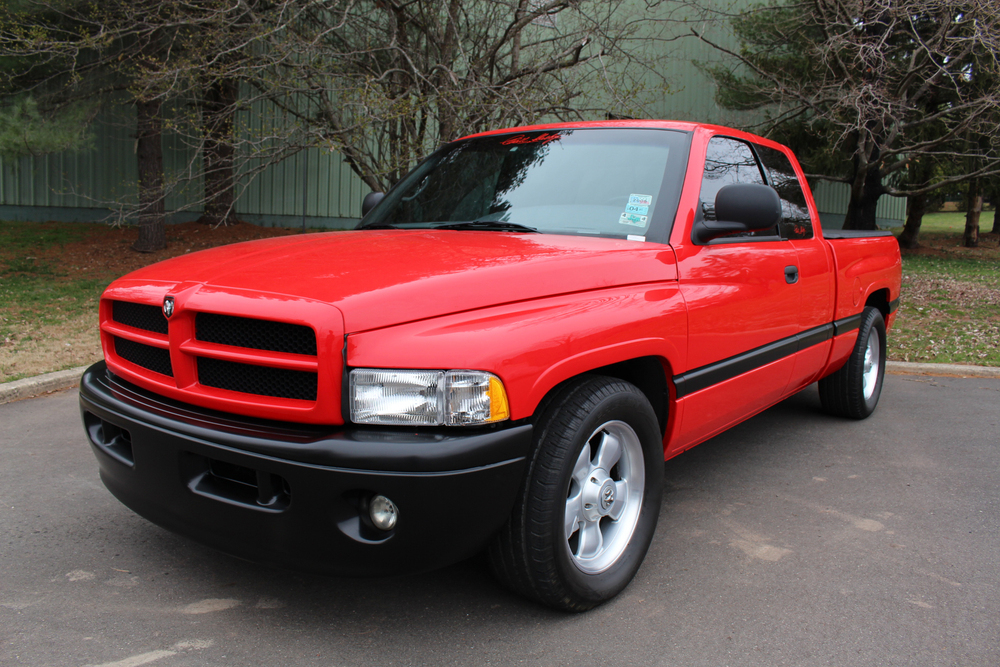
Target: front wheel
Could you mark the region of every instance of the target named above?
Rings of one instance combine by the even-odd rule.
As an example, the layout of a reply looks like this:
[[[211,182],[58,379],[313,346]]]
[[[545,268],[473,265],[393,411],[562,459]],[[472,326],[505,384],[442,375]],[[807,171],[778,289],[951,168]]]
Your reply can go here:
[[[830,414],[857,419],[867,418],[875,409],[879,400],[884,378],[886,361],[886,333],[884,321],[880,310],[867,306],[862,313],[862,318],[855,347],[844,366],[833,374],[819,381],[819,389],[822,407]]]
[[[490,548],[490,564],[497,577],[512,589],[551,607],[572,611],[584,611],[617,595],[634,577],[648,549],[656,526],[662,492],[663,458],[660,431],[655,414],[644,394],[632,384],[613,378],[590,376],[566,384],[542,412],[536,425],[534,446],[528,473],[512,515]]]

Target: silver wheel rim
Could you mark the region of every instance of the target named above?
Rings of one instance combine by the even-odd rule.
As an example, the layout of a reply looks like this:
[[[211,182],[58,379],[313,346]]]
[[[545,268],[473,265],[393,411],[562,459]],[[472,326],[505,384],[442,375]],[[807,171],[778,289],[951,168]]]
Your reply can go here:
[[[870,400],[874,393],[879,375],[880,345],[878,332],[873,328],[870,332],[865,352],[863,376],[863,393],[865,401]]]
[[[644,466],[642,448],[637,434],[627,423],[620,421],[609,421],[597,428],[588,439],[574,465],[566,502],[564,519],[565,543],[573,563],[584,573],[597,574],[610,568],[626,551],[638,522],[644,491]]]

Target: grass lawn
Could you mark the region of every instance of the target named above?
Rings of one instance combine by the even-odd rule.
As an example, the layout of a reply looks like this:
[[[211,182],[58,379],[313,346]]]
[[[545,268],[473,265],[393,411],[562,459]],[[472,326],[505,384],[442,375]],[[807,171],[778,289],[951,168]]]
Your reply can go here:
[[[980,223],[980,247],[972,249],[961,247],[966,215],[961,212],[945,212],[926,215],[921,225],[920,248],[903,253],[903,292],[895,326],[889,337],[889,358],[903,361],[953,363],[1000,366],[1000,249],[997,235],[989,234],[993,224],[993,211],[983,213]]]
[[[291,230],[258,227],[243,224],[217,229],[194,223],[169,226],[167,231],[168,249],[155,253],[141,255],[128,248],[135,240],[136,230],[117,228],[98,223],[33,223],[0,221],[0,383],[44,373],[84,365],[101,359],[97,313],[100,294],[112,280],[144,265],[191,251],[231,242],[295,233]]]
[[[953,233],[962,234],[965,226],[965,212],[938,212],[925,214],[921,226],[921,236],[925,233]],[[994,210],[986,210],[981,214],[980,223],[980,235],[990,232],[993,226]]]
[[[96,308],[101,291],[115,278],[150,263],[195,250],[238,241],[297,233],[291,230],[240,225],[217,229],[191,223],[167,227],[168,249],[147,256],[129,250],[136,230],[114,228],[101,224],[22,223],[0,222],[0,382],[88,364],[101,358]],[[964,213],[936,213],[925,217],[920,238],[921,248],[903,254],[903,294],[894,329],[889,335],[889,358],[895,360],[1000,366],[1000,252],[997,235],[982,236],[979,249],[961,248]],[[980,231],[985,235],[992,228],[992,211],[984,215]]]
[[[101,356],[96,330],[97,324],[96,309],[100,293],[113,277],[88,274],[84,277],[58,259],[58,254],[68,246],[78,244],[90,235],[92,225],[65,225],[0,222],[0,381],[8,381],[35,374],[81,365]]]

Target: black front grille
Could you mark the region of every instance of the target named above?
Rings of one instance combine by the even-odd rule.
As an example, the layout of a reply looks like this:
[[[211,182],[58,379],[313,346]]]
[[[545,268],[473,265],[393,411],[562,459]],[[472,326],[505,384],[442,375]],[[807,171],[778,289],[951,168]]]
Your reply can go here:
[[[201,341],[225,345],[287,353],[310,355],[317,355],[315,334],[310,327],[288,323],[209,313],[198,313],[196,317],[196,338]]]
[[[120,357],[137,365],[152,371],[168,376],[173,376],[172,367],[168,350],[147,345],[119,337],[114,337],[115,352]]]
[[[168,321],[164,316],[160,307],[123,301],[112,301],[112,317],[116,322],[139,329],[166,335],[168,331]]]
[[[267,367],[233,362],[203,357],[198,357],[198,379],[202,385],[239,392],[274,397],[315,401],[317,396],[317,373],[311,372]]]

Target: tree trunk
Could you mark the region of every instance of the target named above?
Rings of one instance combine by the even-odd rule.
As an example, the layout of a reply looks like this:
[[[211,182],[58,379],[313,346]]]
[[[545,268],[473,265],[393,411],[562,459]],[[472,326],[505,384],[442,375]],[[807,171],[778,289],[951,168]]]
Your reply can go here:
[[[972,248],[978,247],[980,217],[983,205],[983,197],[980,186],[980,179],[976,178],[969,181],[969,185],[967,197],[967,204],[966,223],[963,238],[963,246]]]
[[[899,247],[907,249],[912,249],[918,247],[918,237],[924,214],[926,210],[927,196],[925,193],[908,197],[908,211],[904,228],[898,239]]]
[[[131,248],[139,252],[153,252],[165,248],[165,222],[163,156],[161,139],[162,131],[161,104],[160,100],[148,101],[136,101],[137,115],[137,141],[136,145],[138,174],[139,204],[139,236]]]
[[[869,173],[865,180],[865,185],[859,198],[850,202],[843,229],[850,230],[874,230],[878,228],[876,215],[878,200],[882,193],[881,179],[880,174],[872,175],[877,169]]]
[[[1000,187],[994,189],[991,197],[991,201],[994,207],[993,225],[991,231],[992,234],[1000,234]]]
[[[232,79],[226,79],[212,83],[206,91],[203,101],[204,143],[204,212],[197,222],[214,225],[224,225],[236,222],[235,207],[235,148],[233,144],[233,133],[235,118],[235,107],[238,100],[238,82]]]
[[[857,193],[857,188],[853,188],[843,229],[848,230],[877,230],[877,224],[876,212],[878,200],[884,191],[881,174],[880,166],[876,164],[869,167],[864,177],[863,187]],[[876,160],[878,156],[877,150],[871,159]]]

